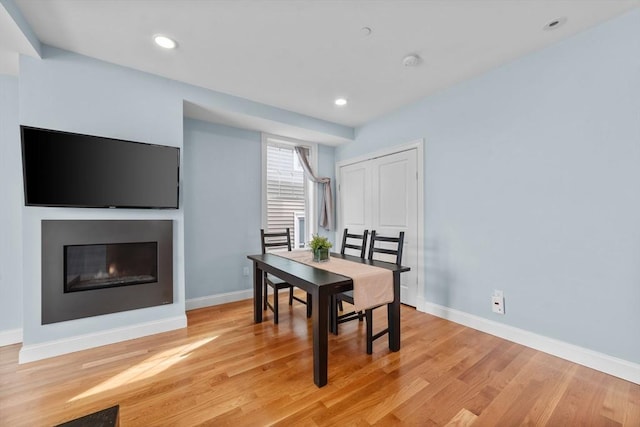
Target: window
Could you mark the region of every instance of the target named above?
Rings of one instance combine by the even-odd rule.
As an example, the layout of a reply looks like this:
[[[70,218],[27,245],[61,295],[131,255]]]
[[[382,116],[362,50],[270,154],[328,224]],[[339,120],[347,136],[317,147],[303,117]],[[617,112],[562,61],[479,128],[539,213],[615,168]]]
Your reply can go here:
[[[311,234],[315,232],[314,221],[308,220],[314,217],[314,185],[305,176],[294,149],[297,146],[303,146],[309,150],[309,159],[313,164],[315,148],[314,144],[267,135],[263,135],[263,228],[270,232],[283,231],[289,227],[291,234],[292,244],[295,248],[303,248],[310,239]]]
[[[304,248],[307,240],[305,237],[305,216],[306,218],[305,212],[294,212],[294,239],[292,244],[297,248]]]

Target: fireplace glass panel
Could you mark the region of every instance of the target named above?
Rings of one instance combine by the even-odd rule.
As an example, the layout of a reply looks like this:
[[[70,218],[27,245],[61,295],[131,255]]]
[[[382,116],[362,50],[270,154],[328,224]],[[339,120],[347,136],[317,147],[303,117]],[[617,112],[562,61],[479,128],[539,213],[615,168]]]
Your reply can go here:
[[[64,246],[64,276],[64,293],[72,292],[149,283],[158,281],[157,242],[75,245]]]

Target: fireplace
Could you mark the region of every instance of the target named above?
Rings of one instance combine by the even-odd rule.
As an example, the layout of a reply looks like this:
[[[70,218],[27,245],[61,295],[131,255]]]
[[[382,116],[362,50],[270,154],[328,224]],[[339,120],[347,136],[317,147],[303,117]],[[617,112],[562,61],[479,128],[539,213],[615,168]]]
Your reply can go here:
[[[173,229],[171,220],[42,220],[42,324],[46,324],[172,303],[173,299]]]
[[[65,276],[64,292],[73,292],[120,286],[127,286],[146,283],[157,282],[157,242],[121,243],[82,245],[64,245],[64,260]]]

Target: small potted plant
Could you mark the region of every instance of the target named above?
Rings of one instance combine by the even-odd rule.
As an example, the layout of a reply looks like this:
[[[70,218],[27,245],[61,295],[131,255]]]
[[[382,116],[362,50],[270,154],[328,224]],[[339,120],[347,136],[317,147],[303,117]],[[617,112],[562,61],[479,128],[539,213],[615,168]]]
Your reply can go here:
[[[316,234],[312,236],[312,240],[308,243],[313,253],[313,261],[320,262],[325,262],[329,260],[329,250],[332,246],[332,243],[325,237],[320,236]]]

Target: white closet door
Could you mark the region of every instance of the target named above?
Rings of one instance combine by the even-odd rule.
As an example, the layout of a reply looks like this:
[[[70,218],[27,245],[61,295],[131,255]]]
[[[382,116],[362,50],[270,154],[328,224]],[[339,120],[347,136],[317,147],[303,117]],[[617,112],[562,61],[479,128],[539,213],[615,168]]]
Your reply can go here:
[[[401,274],[401,302],[408,305],[417,306],[417,273],[418,257],[417,224],[418,219],[417,194],[417,154],[415,149],[392,154],[340,167],[340,210],[341,226],[359,232],[364,229],[375,230],[379,234],[389,236],[397,236],[401,230],[405,232],[402,264],[410,267],[412,271]]]
[[[344,228],[348,228],[351,233],[362,233],[364,229],[369,229],[371,222],[371,211],[368,206],[371,199],[371,171],[367,162],[361,162],[341,167],[340,170],[340,189],[339,193],[341,210],[341,228],[336,234],[336,239],[338,246],[341,245],[341,241]],[[356,251],[348,250],[350,255],[359,255]]]

